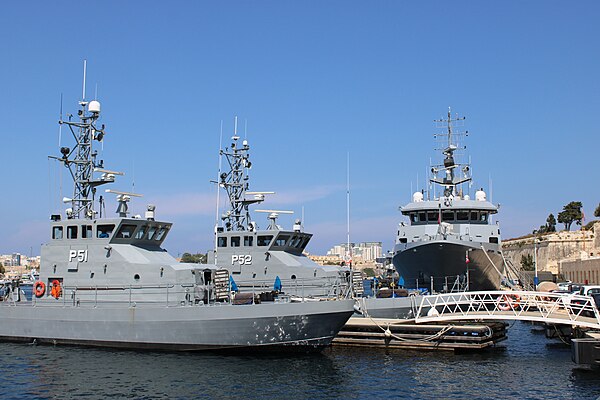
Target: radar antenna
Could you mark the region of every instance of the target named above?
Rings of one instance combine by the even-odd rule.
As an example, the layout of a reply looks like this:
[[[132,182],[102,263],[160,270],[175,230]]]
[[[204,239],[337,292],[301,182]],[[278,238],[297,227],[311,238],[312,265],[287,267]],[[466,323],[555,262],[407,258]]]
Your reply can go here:
[[[285,210],[254,210],[257,212],[265,213],[269,213],[268,219],[270,220],[270,224],[268,228],[268,230],[280,230],[279,224],[278,226],[276,222],[279,215],[280,214],[291,214],[295,213],[293,211]]]
[[[79,102],[78,121],[73,121],[70,114],[67,121],[63,120],[61,107],[61,117],[59,121],[60,126],[65,125],[69,128],[75,141],[75,146],[72,148],[60,146],[61,157],[49,156],[61,162],[68,168],[74,183],[73,198],[63,198],[63,202],[72,204],[67,211],[67,217],[75,219],[81,218],[90,219],[95,219],[94,200],[97,186],[114,182],[116,175],[123,175],[122,173],[103,169],[103,160],[97,160],[98,152],[92,149],[93,140],[102,142],[105,132],[105,125],[98,126],[97,122],[100,116],[100,103],[95,100],[88,102],[85,99],[86,60],[84,62],[84,70],[83,99]],[[94,178],[95,171],[102,174],[98,179]]]
[[[128,207],[127,203],[131,200],[131,197],[143,197],[143,195],[141,194],[126,192],[119,191],[108,189],[106,189],[105,192],[114,194],[118,195],[116,197],[118,205],[116,212],[119,216],[119,217],[126,218],[128,213]]]
[[[460,147],[458,143],[459,138],[463,136],[468,136],[468,131],[461,132],[457,132],[453,129],[460,125],[467,117],[457,117],[452,118],[450,106],[448,110],[447,118],[433,121],[439,126],[445,129],[445,133],[435,134],[434,138],[444,138],[444,147],[435,149],[441,151],[445,157],[442,165],[433,165],[431,169],[432,177],[429,181],[444,186],[444,197],[451,197],[457,195],[456,188],[460,184],[471,181],[470,168],[470,164],[460,164],[455,162],[455,152],[460,149],[465,149],[465,146]],[[464,173],[462,177],[456,176],[455,169],[459,169]],[[436,175],[442,171],[443,176],[439,177]]]
[[[218,182],[213,181],[226,191],[231,208],[220,217],[225,223],[226,230],[231,231],[249,231],[255,228],[250,218],[249,205],[263,202],[266,194],[273,194],[274,192],[249,192],[249,177],[248,172],[252,164],[249,159],[249,148],[248,141],[244,139],[240,145],[239,140],[240,138],[237,133],[237,117],[235,117],[234,128],[234,133],[230,147],[220,151],[220,156],[225,156],[229,167],[229,171],[220,173]]]

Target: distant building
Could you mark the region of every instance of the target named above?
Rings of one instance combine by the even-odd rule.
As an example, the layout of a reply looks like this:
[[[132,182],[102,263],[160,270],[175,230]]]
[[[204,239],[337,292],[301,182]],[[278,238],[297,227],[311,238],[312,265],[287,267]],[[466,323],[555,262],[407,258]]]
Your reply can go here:
[[[351,242],[349,247],[347,243],[334,246],[327,252],[327,256],[336,256],[343,260],[352,259],[353,263],[363,262],[370,263],[375,263],[377,258],[382,257],[382,242],[363,242],[356,244]]]
[[[308,255],[308,258],[320,265],[340,265],[343,261],[343,259],[336,255],[327,255],[323,256],[315,255]]]

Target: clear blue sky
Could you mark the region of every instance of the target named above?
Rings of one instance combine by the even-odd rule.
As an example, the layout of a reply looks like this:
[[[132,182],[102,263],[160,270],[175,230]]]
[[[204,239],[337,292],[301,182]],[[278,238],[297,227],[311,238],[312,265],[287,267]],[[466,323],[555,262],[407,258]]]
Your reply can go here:
[[[346,154],[350,152],[352,241],[382,241],[391,250],[396,224],[402,219],[396,207],[409,201],[419,175],[420,187],[433,153],[433,119],[443,116],[449,106],[466,118],[476,185],[488,189],[490,175],[493,183],[493,202],[502,204],[499,219],[505,239],[530,232],[572,200],[582,201],[589,220],[600,200],[598,184],[600,85],[600,3],[596,1],[452,1],[409,2],[405,1],[137,1],[15,1],[5,3],[0,14],[0,106],[2,150],[2,178],[0,252],[39,253],[40,244],[47,240],[49,215],[59,209],[58,168],[46,155],[58,155],[58,117],[62,92],[65,112],[75,113],[81,95],[82,61],[88,59],[88,94],[93,96],[96,86],[108,132],[102,155],[108,167],[127,173],[113,188],[141,192],[145,197],[132,203],[133,212],[142,213],[147,203],[157,204],[157,217],[176,223],[165,246],[174,256],[184,251],[204,251],[211,247],[215,191],[209,181],[216,178],[220,123],[224,120],[225,138],[230,137],[236,114],[252,147],[251,189],[278,192],[263,207],[294,210],[299,214],[304,206],[306,229],[316,235],[308,249],[317,254],[346,239]],[[64,180],[63,195],[70,195],[70,183]],[[256,220],[265,227],[265,215],[256,214]],[[290,217],[280,219],[283,225],[291,226]],[[107,207],[111,212],[117,207],[112,201]]]

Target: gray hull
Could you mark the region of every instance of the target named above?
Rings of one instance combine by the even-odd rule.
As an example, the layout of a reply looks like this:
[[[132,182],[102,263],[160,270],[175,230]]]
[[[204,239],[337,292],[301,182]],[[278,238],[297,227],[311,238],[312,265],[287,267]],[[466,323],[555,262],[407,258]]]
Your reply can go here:
[[[417,279],[420,287],[430,288],[432,275],[434,279],[434,290],[443,291],[447,279],[450,290],[456,277],[465,275],[468,267],[469,275],[469,290],[498,290],[500,285],[503,260],[497,245],[484,243],[482,248],[482,243],[445,240],[433,240],[426,242],[418,242],[396,245],[393,258],[393,265],[403,278],[407,287],[415,287]],[[467,250],[469,255],[469,264],[466,263]]]
[[[357,298],[355,308],[356,312],[355,316],[360,315],[367,317],[376,318],[401,319],[409,319],[414,318],[415,311],[418,306],[419,298],[414,296],[407,297],[387,298]]]
[[[104,306],[95,308],[54,305],[25,303],[13,305],[0,302],[0,339],[14,341],[35,341],[39,343],[58,343],[107,347],[187,351],[249,348],[260,350],[295,350],[306,351],[317,350],[327,346],[353,313],[353,300],[337,301],[312,303],[279,303],[252,305],[192,306],[168,307],[157,305],[140,305],[135,307]]]

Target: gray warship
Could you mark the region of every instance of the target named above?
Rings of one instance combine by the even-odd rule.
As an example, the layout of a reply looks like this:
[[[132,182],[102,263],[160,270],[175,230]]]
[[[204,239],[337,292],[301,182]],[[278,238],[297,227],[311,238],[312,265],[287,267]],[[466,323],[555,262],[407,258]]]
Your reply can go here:
[[[434,135],[441,141],[444,158],[442,164],[431,166],[430,191],[418,191],[413,194],[412,202],[400,208],[402,214],[408,218],[408,223],[404,222],[399,223],[393,257],[393,264],[408,287],[416,286],[438,292],[469,290],[493,290],[499,288],[504,272],[504,266],[501,248],[500,229],[498,223],[492,223],[492,216],[498,212],[498,207],[487,200],[487,196],[483,189],[476,190],[474,200],[468,195],[472,182],[470,163],[459,163],[455,161],[456,152],[467,147],[458,145],[459,138],[468,135],[467,131],[455,131],[465,118],[453,117],[449,108],[447,117],[436,121],[439,127],[445,129],[443,133]],[[436,197],[436,186],[441,187],[439,197]]]
[[[219,173],[217,181],[212,181],[225,192],[227,199],[227,208],[222,214],[218,210],[217,215],[220,222],[215,225],[215,247],[207,253],[207,263],[221,265],[231,271],[231,278],[238,291],[255,293],[264,298],[269,296],[275,288],[291,296],[292,300],[304,299],[310,301],[326,298],[346,298],[352,295],[356,300],[355,309],[358,314],[381,318],[409,318],[416,302],[413,297],[378,298],[365,296],[362,273],[347,266],[321,266],[306,256],[305,249],[312,237],[311,233],[305,232],[301,219],[295,219],[291,229],[285,229],[276,221],[280,215],[292,214],[290,210],[277,210],[267,209],[254,211],[267,214],[268,222],[266,229],[261,229],[253,219],[249,207],[262,203],[268,195],[274,195],[272,191],[250,191],[250,146],[247,140],[241,140],[235,128],[231,144],[226,148],[220,150],[220,156],[225,158],[227,170]]]
[[[239,298],[231,292],[230,270],[218,266],[180,263],[161,247],[172,227],[172,223],[156,220],[155,206],[148,206],[144,216],[129,217],[128,202],[138,194],[109,190],[105,191],[117,196],[117,217],[105,217],[102,212],[105,207],[103,196],[98,197],[99,211],[95,209],[98,187],[114,182],[121,173],[106,169],[92,146],[94,142],[103,140],[105,125],[99,126],[100,104],[97,100],[86,102],[84,93],[76,120],[59,121],[60,125],[68,127],[75,141],[73,149],[61,147],[61,156],[54,158],[68,168],[74,183],[73,197],[62,199],[71,206],[64,213],[52,215],[49,231],[52,239],[41,247],[41,262],[39,278],[34,285],[34,296],[30,302],[17,287],[7,291],[0,301],[0,340],[126,348],[184,351],[233,349],[238,350],[315,351],[328,345],[353,312],[353,300],[339,298],[320,302],[292,301],[289,296],[275,294],[269,301],[261,301],[253,296]]]
[[[231,279],[239,291],[244,292],[250,291],[266,297],[274,289],[283,291],[294,299],[331,298],[350,298],[354,292],[361,292],[362,286],[359,273],[355,273],[345,266],[321,266],[303,254],[313,234],[305,232],[300,219],[295,219],[292,229],[283,229],[277,220],[280,215],[294,213],[287,210],[254,210],[259,213],[267,213],[269,222],[266,229],[260,229],[257,222],[251,219],[250,206],[262,203],[267,195],[275,194],[272,192],[249,191],[249,170],[252,164],[250,160],[250,147],[247,140],[241,140],[235,128],[230,146],[220,150],[220,157],[226,158],[227,171],[219,172],[219,181],[213,181],[227,196],[228,209],[219,216],[221,222],[215,226],[215,247],[207,253],[207,263],[225,266],[231,273]],[[352,277],[356,279],[352,288]]]

